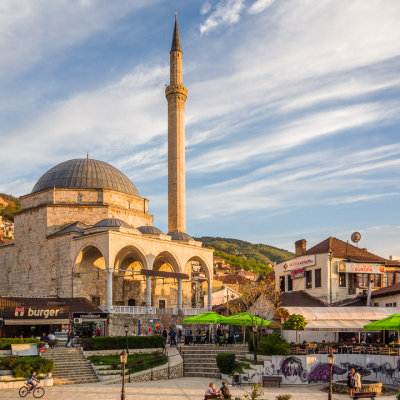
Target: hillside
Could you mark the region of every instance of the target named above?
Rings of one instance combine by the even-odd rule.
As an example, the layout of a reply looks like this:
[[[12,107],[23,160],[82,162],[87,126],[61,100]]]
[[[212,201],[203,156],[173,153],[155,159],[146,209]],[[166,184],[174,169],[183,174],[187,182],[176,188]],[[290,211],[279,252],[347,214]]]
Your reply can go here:
[[[14,214],[20,210],[20,203],[19,199],[11,195],[0,193],[0,216],[2,216],[4,220],[9,221],[14,221]]]
[[[288,251],[264,244],[255,244],[237,239],[213,237],[202,237],[195,239],[203,242],[204,246],[214,249],[215,251],[214,255],[225,259],[231,266],[238,267],[264,275],[273,270],[268,266],[275,262],[279,263],[293,257],[295,255]]]

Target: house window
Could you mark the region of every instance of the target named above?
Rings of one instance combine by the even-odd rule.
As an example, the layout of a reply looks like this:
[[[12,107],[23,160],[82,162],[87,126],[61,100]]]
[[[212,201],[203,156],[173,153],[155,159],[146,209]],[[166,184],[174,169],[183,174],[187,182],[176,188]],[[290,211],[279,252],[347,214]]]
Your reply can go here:
[[[288,291],[292,291],[293,289],[293,281],[290,275],[288,275]]]
[[[375,274],[374,285],[376,287],[381,287],[382,285],[382,275],[380,274]]]
[[[280,283],[280,290],[281,292],[285,292],[285,276],[281,276],[279,281]]]
[[[342,272],[340,273],[339,274],[339,287],[346,287],[346,273]]]
[[[397,307],[397,303],[395,301],[393,304],[393,307]]]
[[[379,307],[379,303],[374,303],[374,307]]]
[[[306,270],[306,289],[311,289],[312,287],[312,270],[308,270],[307,272]]]
[[[320,288],[321,286],[321,269],[315,269],[315,288]]]
[[[391,286],[391,285],[395,284],[395,273],[393,272],[388,272],[387,275],[387,286]]]
[[[128,306],[135,306],[136,304],[136,300],[134,299],[128,299]]]

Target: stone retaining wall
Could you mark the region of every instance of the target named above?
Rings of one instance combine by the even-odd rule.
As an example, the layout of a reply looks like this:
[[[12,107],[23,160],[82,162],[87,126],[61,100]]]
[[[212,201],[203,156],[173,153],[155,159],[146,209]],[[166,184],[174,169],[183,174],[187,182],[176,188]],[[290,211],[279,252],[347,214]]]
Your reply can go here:
[[[112,350],[101,350],[83,351],[85,357],[93,356],[96,355],[100,356],[115,355],[120,355],[120,353],[125,349],[114,349]],[[129,349],[129,354],[133,354],[152,353],[158,351],[163,351],[163,349],[161,348],[146,348],[144,349]]]
[[[0,390],[3,389],[18,389],[23,386],[26,380],[27,379],[22,379],[22,380],[10,382],[3,382],[5,381],[0,382]],[[40,381],[40,385],[44,387],[54,386],[53,385],[53,378],[45,378]],[[14,379],[16,378],[11,378]]]

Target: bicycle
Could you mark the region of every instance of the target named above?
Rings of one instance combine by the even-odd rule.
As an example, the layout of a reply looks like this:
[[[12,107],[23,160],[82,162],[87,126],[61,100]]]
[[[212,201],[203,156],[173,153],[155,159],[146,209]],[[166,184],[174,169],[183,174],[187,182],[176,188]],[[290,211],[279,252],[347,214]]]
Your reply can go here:
[[[19,390],[19,396],[23,398],[24,397],[28,395],[30,393],[32,393],[35,398],[42,398],[45,393],[45,392],[44,388],[39,386],[39,383],[36,383],[34,387],[31,389],[26,385],[22,386]]]

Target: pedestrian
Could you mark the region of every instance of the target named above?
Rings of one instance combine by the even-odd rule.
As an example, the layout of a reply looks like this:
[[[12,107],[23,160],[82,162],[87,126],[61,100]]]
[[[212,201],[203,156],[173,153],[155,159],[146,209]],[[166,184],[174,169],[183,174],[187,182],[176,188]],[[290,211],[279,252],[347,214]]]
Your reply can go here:
[[[180,329],[178,329],[178,336],[177,334],[178,338],[178,343],[181,343],[182,337],[182,330]]]
[[[162,335],[164,338],[167,343],[168,335],[166,328],[163,328]]]
[[[222,381],[222,385],[219,391],[219,393],[222,397],[224,399],[230,399],[231,397],[230,391],[225,381]]]
[[[355,381],[355,387],[354,385],[355,391],[355,393],[359,393],[361,390],[361,376],[358,370],[357,370],[354,375],[353,377]]]
[[[355,370],[351,368],[347,376],[347,385],[349,390],[349,394],[351,398],[352,397],[354,393],[355,382],[356,381],[352,379],[355,372]]]
[[[176,332],[172,329],[174,328],[170,327],[169,335],[170,337],[170,345],[171,347],[176,346]]]

